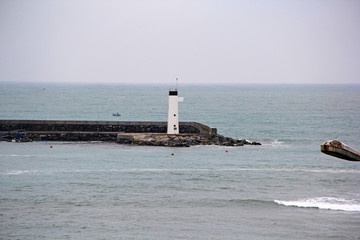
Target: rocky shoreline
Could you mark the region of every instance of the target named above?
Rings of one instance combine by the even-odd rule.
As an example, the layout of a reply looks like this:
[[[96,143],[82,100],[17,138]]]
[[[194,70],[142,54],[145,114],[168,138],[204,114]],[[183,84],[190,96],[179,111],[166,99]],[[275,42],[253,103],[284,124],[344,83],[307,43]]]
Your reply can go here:
[[[207,137],[196,134],[179,134],[175,135],[163,134],[118,134],[117,143],[122,144],[128,144],[144,146],[153,146],[176,147],[188,147],[196,145],[207,145],[230,146],[235,147],[239,146],[250,145],[261,145],[261,143],[255,142],[250,142],[244,139],[241,140],[232,138],[217,134],[211,137]]]
[[[188,147],[196,145],[207,145],[230,146],[235,147],[247,145],[262,145],[258,142],[250,142],[244,139],[240,140],[218,134],[214,134],[213,136],[209,137],[198,134],[178,134],[174,135],[161,133],[107,133],[96,134],[72,133],[38,133],[12,132],[1,136],[0,141],[19,142],[46,141],[91,141],[114,142],[121,144],[127,144],[143,146],[152,146],[175,147]]]

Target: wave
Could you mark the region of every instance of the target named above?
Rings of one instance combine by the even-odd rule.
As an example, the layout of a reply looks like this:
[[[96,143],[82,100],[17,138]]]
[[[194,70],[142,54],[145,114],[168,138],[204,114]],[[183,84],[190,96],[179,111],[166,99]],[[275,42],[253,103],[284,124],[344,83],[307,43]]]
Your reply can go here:
[[[307,168],[298,167],[294,168],[234,168],[222,169],[218,169],[218,171],[262,171],[281,172],[304,172],[323,173],[360,173],[360,169],[346,169],[326,168]]]
[[[284,172],[301,172],[324,173],[335,173],[333,174],[342,173],[360,173],[360,169],[336,169],[328,168],[324,169],[318,168],[213,168],[215,169],[207,168],[126,168],[122,169],[84,169],[72,170],[41,170],[37,169],[29,170],[10,170],[6,172],[0,173],[0,174],[7,175],[32,174],[43,174],[66,173],[85,173],[108,172],[135,173],[138,172],[165,172],[176,173],[199,172],[211,173],[222,172],[240,172],[253,171]]]
[[[269,145],[273,147],[279,147],[284,145],[284,142],[282,141],[278,141],[280,140],[276,139],[274,140],[267,145]]]
[[[9,171],[4,174],[7,175],[14,175],[27,174],[38,173],[38,171],[36,170],[11,170],[13,171]]]
[[[296,207],[307,208],[314,208],[330,210],[344,211],[359,212],[360,212],[360,202],[359,200],[351,199],[337,198],[329,197],[319,197],[317,198],[307,198],[294,201],[290,201],[274,200],[274,202],[280,205]]]
[[[263,147],[278,148],[282,148],[286,147],[284,148],[290,147],[290,146],[287,141],[283,140],[275,139],[259,139],[259,140]]]
[[[27,155],[13,154],[0,154],[0,157],[30,157],[35,155]]]
[[[360,173],[360,169],[336,169],[328,168],[324,169],[318,168],[302,168],[296,167],[298,168],[217,168],[213,169],[209,168],[156,168],[140,168],[118,169],[112,169],[107,171],[120,172],[231,172],[252,171],[260,171],[283,172],[303,172],[326,173]]]
[[[268,205],[274,205],[274,201],[265,200],[257,199],[232,199],[228,200],[224,200],[229,203],[244,204],[251,204]]]

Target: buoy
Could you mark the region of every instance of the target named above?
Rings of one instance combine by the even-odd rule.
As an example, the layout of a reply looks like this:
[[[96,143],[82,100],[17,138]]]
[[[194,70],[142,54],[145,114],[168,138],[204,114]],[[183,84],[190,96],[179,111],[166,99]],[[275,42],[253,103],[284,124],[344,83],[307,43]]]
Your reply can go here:
[[[53,148],[52,144],[50,147],[51,148]]]
[[[225,151],[228,152],[228,150]]]
[[[174,156],[174,153],[171,153],[172,156]]]

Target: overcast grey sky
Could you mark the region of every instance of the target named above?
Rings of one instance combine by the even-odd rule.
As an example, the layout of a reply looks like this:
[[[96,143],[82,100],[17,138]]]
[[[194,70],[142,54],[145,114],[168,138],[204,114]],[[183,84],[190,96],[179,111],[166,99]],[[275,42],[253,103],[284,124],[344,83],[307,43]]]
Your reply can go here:
[[[283,0],[265,1],[251,0],[247,1],[235,0],[57,0],[48,1],[31,0],[0,0],[0,81],[52,82],[173,83],[178,76],[182,83],[360,83],[360,0]]]

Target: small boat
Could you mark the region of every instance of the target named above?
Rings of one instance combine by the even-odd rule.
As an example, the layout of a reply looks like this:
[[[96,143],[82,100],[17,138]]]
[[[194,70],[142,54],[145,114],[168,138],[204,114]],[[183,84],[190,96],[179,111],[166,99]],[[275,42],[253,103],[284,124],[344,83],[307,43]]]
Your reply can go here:
[[[118,113],[113,113],[112,115],[116,117],[120,117],[121,115],[117,112]]]
[[[347,160],[352,161],[360,161],[360,152],[352,148],[341,142],[336,140],[331,140],[333,141],[328,141],[321,144],[321,152],[330,155]]]

